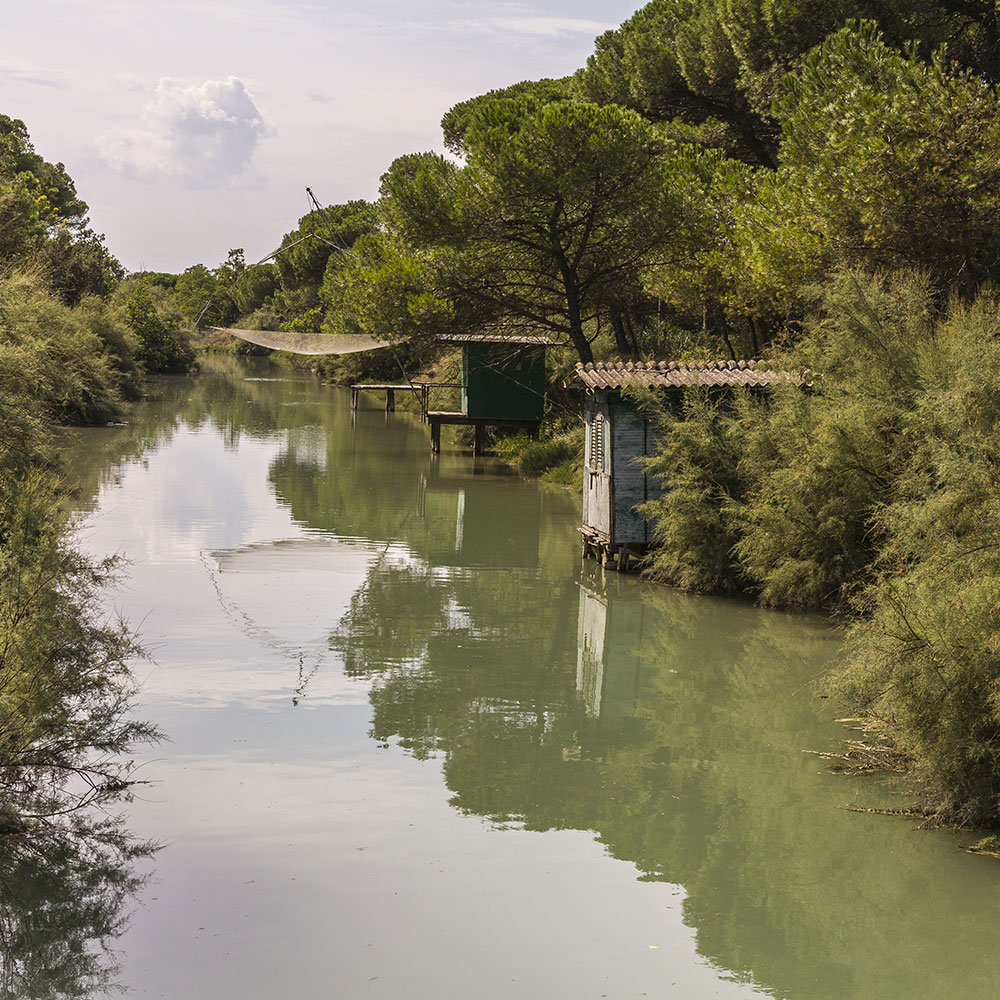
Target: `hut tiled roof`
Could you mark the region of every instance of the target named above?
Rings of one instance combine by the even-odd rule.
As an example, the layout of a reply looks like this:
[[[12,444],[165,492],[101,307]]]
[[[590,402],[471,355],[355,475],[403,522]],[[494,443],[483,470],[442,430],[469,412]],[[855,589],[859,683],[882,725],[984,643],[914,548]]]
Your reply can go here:
[[[739,361],[689,362],[605,362],[577,364],[576,375],[589,390],[608,389],[619,389],[628,384],[638,384],[651,387],[680,388],[690,386],[747,387],[766,387],[779,383],[805,384],[803,375],[760,367],[757,360]]]

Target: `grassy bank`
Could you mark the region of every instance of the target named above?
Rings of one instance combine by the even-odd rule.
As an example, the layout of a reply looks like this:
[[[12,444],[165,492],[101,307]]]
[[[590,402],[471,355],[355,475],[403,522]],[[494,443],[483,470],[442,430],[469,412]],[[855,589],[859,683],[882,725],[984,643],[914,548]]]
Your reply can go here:
[[[582,477],[584,450],[584,429],[581,422],[580,426],[567,429],[543,427],[540,438],[536,440],[525,434],[498,437],[493,446],[495,454],[515,471],[525,477],[575,489],[579,488]]]

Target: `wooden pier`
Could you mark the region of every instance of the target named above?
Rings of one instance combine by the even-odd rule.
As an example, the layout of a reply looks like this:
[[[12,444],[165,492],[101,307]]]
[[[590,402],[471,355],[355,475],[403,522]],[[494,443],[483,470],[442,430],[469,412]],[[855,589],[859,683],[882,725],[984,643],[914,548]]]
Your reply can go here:
[[[485,454],[486,426],[494,426],[527,431],[533,438],[538,436],[541,419],[503,418],[483,416],[470,416],[466,413],[455,411],[429,410],[430,390],[463,388],[462,383],[432,383],[423,381],[408,383],[359,383],[351,385],[351,411],[356,413],[360,406],[360,396],[362,392],[385,392],[385,413],[395,413],[396,391],[412,392],[417,396],[421,422],[430,426],[431,436],[431,450],[433,454],[440,454],[441,425],[473,426],[474,430],[473,452],[477,457]]]
[[[416,392],[421,402],[421,411],[424,412],[426,394],[425,389],[425,383],[415,382],[417,383],[360,383],[351,385],[351,412],[357,412],[359,405],[361,392],[385,392],[385,413],[395,412],[395,394],[397,390]]]
[[[431,435],[431,450],[434,455],[440,453],[440,441],[441,425],[446,424],[451,425],[470,426],[474,427],[474,440],[473,447],[474,455],[479,456],[485,454],[485,431],[487,426],[496,426],[519,430],[527,430],[532,437],[537,437],[541,421],[532,419],[526,420],[510,418],[494,418],[472,417],[464,413],[447,411],[430,411],[425,414],[425,422],[430,425]]]

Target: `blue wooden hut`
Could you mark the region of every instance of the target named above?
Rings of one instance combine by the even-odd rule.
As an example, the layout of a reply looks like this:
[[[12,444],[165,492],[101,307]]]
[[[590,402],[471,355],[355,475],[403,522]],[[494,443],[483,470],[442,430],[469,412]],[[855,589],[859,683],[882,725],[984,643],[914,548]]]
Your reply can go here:
[[[802,378],[789,373],[762,368],[753,360],[734,362],[617,362],[577,364],[576,375],[586,388],[585,413],[586,429],[583,486],[582,531],[584,554],[597,556],[603,564],[626,570],[630,557],[643,553],[653,540],[650,525],[637,508],[661,492],[661,487],[648,476],[641,458],[653,455],[657,441],[656,428],[623,391],[630,383],[678,396],[684,388],[695,386],[764,389],[778,382],[801,384]]]

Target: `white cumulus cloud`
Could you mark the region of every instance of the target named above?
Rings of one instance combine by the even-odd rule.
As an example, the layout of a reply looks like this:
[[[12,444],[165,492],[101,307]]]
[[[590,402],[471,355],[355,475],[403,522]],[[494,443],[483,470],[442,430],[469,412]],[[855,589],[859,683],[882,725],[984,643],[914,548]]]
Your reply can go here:
[[[239,175],[247,169],[260,142],[274,133],[241,80],[232,76],[224,80],[208,80],[199,85],[186,86],[169,78],[160,79],[153,100],[142,110],[137,128],[113,128],[98,137],[98,147],[105,160],[117,171],[146,177],[175,176],[200,186],[209,186]]]

